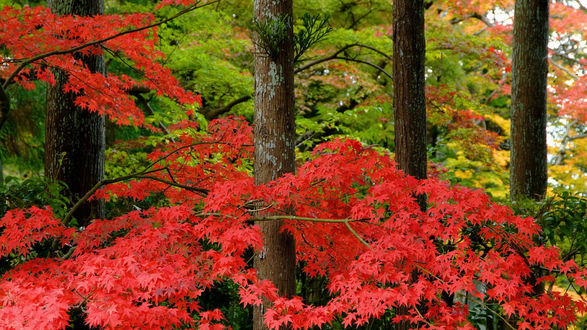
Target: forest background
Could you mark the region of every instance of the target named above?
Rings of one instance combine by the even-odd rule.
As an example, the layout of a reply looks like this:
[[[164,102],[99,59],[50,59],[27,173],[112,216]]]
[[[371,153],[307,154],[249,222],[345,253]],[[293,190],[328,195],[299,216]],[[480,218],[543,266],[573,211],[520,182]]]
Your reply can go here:
[[[563,260],[575,260],[582,269],[586,246],[585,229],[587,151],[585,53],[586,9],[580,1],[551,2],[548,89],[549,185],[547,199],[538,202],[531,200],[509,201],[509,148],[513,1],[498,1],[431,1],[426,4],[426,70],[427,150],[429,162],[429,175],[461,186],[483,189],[496,203],[509,204],[518,214],[535,217],[544,229],[543,242],[560,247]],[[298,166],[313,158],[312,153],[318,144],[339,137],[356,139],[373,150],[393,154],[395,149],[391,73],[393,51],[390,2],[377,0],[361,1],[328,0],[318,1],[295,0],[294,5],[295,31],[299,33],[314,28],[324,32],[324,37],[298,59],[295,78],[296,126],[296,162]],[[163,144],[180,139],[182,132],[176,125],[185,121],[207,130],[212,120],[231,115],[252,122],[254,114],[253,47],[251,35],[260,28],[254,22],[251,2],[234,0],[213,3],[160,25],[153,49],[163,54],[161,61],[178,79],[181,86],[201,97],[201,105],[182,105],[153,91],[141,91],[131,95],[144,113],[144,126],[125,125],[122,117],[107,122],[106,178],[117,178],[132,175],[139,165],[148,165],[152,159],[147,156]],[[5,213],[10,209],[49,205],[61,219],[77,200],[59,194],[65,188],[58,183],[49,183],[43,176],[46,82],[11,85],[12,109],[0,131],[2,179],[0,212]],[[159,20],[176,14],[180,9],[168,6],[157,10],[150,1],[106,1],[106,14],[153,13]],[[140,196],[138,191],[133,199],[111,198],[106,207],[106,218],[124,215],[129,208],[146,209],[150,206],[163,206],[169,203],[163,195]],[[221,308],[230,324],[237,325],[248,317],[247,312],[235,304],[236,288],[221,286],[211,300],[202,304]],[[141,76],[120,53],[104,51],[106,71],[115,75]],[[477,315],[481,323],[498,325],[496,318],[481,305]],[[0,4],[18,7],[44,5],[40,2],[1,1]],[[22,262],[15,256],[2,258],[6,270]],[[567,291],[572,283],[561,280],[556,285]],[[245,160],[239,166],[250,173],[253,165]],[[308,279],[302,287],[325,285]]]

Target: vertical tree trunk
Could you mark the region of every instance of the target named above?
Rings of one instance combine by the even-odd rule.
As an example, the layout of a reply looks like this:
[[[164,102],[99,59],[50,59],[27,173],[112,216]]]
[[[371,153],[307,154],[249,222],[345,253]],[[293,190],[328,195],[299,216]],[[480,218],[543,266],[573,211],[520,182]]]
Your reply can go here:
[[[548,0],[515,0],[512,76],[511,121],[511,135],[510,194],[513,201],[523,196],[539,200],[543,198],[547,188],[547,157],[546,134],[546,95],[548,64],[548,27],[549,5]]]
[[[420,179],[426,178],[427,160],[426,137],[425,71],[424,1],[420,0],[394,0],[393,5],[393,71],[394,93],[393,98],[395,126],[395,154],[399,167],[406,173]]]
[[[395,154],[398,165],[405,173],[420,179],[425,179],[427,175],[426,120],[425,87],[425,67],[424,0],[393,0],[393,73],[394,93],[393,97],[395,129]],[[421,195],[416,197],[422,210],[426,209],[426,203],[425,196]],[[408,329],[415,326],[407,322],[402,322],[397,325],[397,329]],[[397,313],[401,315],[409,313],[406,307],[399,307]]]
[[[294,172],[295,148],[294,72],[293,53],[292,0],[254,0],[255,21],[262,23],[287,18],[286,38],[280,43],[278,54],[269,54],[263,49],[261,40],[255,40],[254,72],[255,80],[255,113],[254,124],[255,156],[254,167],[256,184],[267,183],[286,173]],[[269,221],[258,223],[264,234],[264,250],[256,255],[254,262],[259,274],[260,278],[269,280],[275,284],[280,295],[289,297],[295,294],[295,241],[291,234],[280,232],[282,221]],[[263,316],[266,306],[254,309],[254,329],[264,329]]]
[[[84,195],[87,191],[104,177],[105,122],[104,117],[79,108],[74,105],[75,94],[65,93],[62,89],[69,79],[64,71],[54,71],[56,82],[56,86],[49,86],[47,92],[46,127],[45,158],[45,174],[48,178],[65,181],[69,189],[68,194],[75,200]],[[104,8],[104,0],[51,0],[48,4],[52,12],[62,15],[75,15],[86,16],[103,14]],[[84,204],[74,215],[81,226],[87,225],[92,218],[104,218],[104,201],[96,200]],[[85,65],[94,72],[104,73],[104,56],[89,56],[82,59]]]

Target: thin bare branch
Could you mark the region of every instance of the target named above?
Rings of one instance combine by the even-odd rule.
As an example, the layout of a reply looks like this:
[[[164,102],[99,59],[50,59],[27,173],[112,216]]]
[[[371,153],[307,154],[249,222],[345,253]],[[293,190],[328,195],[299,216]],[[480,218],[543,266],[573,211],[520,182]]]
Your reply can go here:
[[[332,60],[338,59],[347,60],[347,57],[339,57],[338,55],[349,49],[356,47],[368,49],[385,57],[390,60],[392,60],[391,56],[380,50],[371,46],[357,43],[353,43],[342,47],[330,55],[314,61],[302,66],[295,70],[295,73],[298,73],[319,64]],[[370,66],[372,63],[364,61],[365,64],[369,63]],[[382,68],[377,67],[381,72]],[[360,60],[354,60],[356,62]]]

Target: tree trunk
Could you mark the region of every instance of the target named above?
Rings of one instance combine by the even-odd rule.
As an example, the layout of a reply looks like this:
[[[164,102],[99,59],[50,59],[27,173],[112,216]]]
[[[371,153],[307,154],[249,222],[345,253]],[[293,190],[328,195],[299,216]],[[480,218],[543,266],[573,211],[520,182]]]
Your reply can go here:
[[[425,179],[427,175],[426,120],[425,87],[425,67],[424,0],[393,0],[393,75],[394,93],[393,97],[395,129],[395,157],[399,167],[407,174],[420,179]],[[424,195],[415,196],[422,210],[426,210],[426,201]],[[416,326],[406,322],[401,322],[397,325],[397,329],[408,329]],[[401,315],[408,314],[408,307],[400,307],[396,312]]]
[[[254,0],[255,21],[262,23],[287,18],[285,37],[279,45],[277,54],[268,54],[263,46],[263,42],[256,35],[254,63],[255,89],[255,107],[254,130],[255,157],[254,166],[256,184],[263,184],[271,181],[286,173],[295,172],[295,128],[293,51],[292,0]],[[295,294],[295,242],[292,235],[280,231],[283,221],[258,222],[264,235],[264,250],[256,255],[254,262],[259,274],[260,278],[269,280],[276,286],[281,296],[289,297]],[[263,322],[263,314],[268,305],[264,305],[254,309],[254,329],[265,329]]]
[[[512,72],[511,123],[511,143],[510,194],[513,201],[523,196],[539,200],[544,197],[547,185],[546,111],[546,94],[548,63],[548,27],[549,5],[548,0],[516,0],[515,4]]]
[[[393,4],[393,71],[394,93],[393,97],[395,128],[395,155],[398,165],[405,173],[420,179],[426,178],[427,160],[426,137],[425,69],[424,1],[420,0],[395,0]]]
[[[75,201],[82,196],[104,177],[105,123],[104,117],[79,108],[74,105],[75,94],[63,92],[63,88],[69,79],[66,72],[54,70],[56,85],[48,87],[47,95],[45,156],[45,175],[51,179],[64,181],[68,187],[68,195]],[[54,0],[48,2],[49,8],[55,13],[62,15],[75,15],[86,16],[103,14],[104,8],[104,0]],[[74,215],[80,226],[86,226],[92,218],[104,218],[104,202],[100,200],[85,203]],[[104,73],[104,56],[89,56],[82,59],[91,71]]]

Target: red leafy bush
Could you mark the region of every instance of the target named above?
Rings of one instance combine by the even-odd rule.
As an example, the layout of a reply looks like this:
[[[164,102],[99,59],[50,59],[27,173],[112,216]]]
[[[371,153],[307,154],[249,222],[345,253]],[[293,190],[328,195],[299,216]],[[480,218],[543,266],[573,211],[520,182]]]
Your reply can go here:
[[[35,242],[56,237],[72,249],[61,258],[32,259],[5,273],[0,282],[0,325],[4,328],[41,327],[62,328],[67,325],[69,308],[81,307],[85,312],[88,325],[108,327],[145,327],[196,326],[193,315],[200,314],[199,326],[221,326],[210,323],[223,317],[218,311],[206,312],[199,308],[197,298],[216,283],[231,279],[240,286],[241,302],[246,305],[259,304],[263,295],[275,303],[264,318],[271,329],[287,323],[298,329],[322,325],[342,316],[344,325],[358,325],[382,316],[387,309],[408,306],[410,313],[401,317],[433,327],[467,327],[468,307],[458,302],[447,304],[442,295],[467,294],[486,307],[499,305],[497,313],[512,326],[538,328],[562,327],[573,321],[577,312],[585,311],[585,304],[555,292],[533,294],[533,285],[550,277],[535,279],[531,267],[536,266],[574,278],[577,285],[585,286],[585,272],[570,261],[562,262],[556,249],[534,245],[532,238],[540,230],[533,219],[514,216],[509,208],[492,203],[484,192],[449,185],[434,179],[419,182],[398,170],[390,157],[351,140],[338,140],[323,144],[316,149],[314,159],[300,167],[295,175],[288,175],[264,186],[253,186],[253,180],[241,168],[243,157],[251,157],[251,130],[243,121],[230,119],[211,123],[208,135],[188,128],[176,143],[154,151],[153,177],[106,187],[99,195],[105,197],[115,195],[137,198],[163,192],[175,206],[136,211],[111,220],[96,220],[84,230],[73,233],[58,223],[48,210],[11,211],[2,220],[3,231],[0,240],[4,253],[13,252],[25,255]],[[242,255],[249,246],[262,254],[262,236],[252,221],[271,221],[277,218],[289,219],[284,229],[292,232],[296,238],[298,258],[309,276],[326,275],[331,298],[325,306],[307,306],[300,297],[286,299],[279,296],[270,282],[259,281],[254,270],[248,267]],[[413,194],[426,194],[429,208],[423,213],[413,198]],[[296,216],[280,216],[280,211],[294,208]],[[142,190],[141,195],[134,192],[138,184]],[[17,234],[22,243],[13,244]],[[171,187],[164,179],[177,183]],[[45,223],[43,229],[34,223]]]

